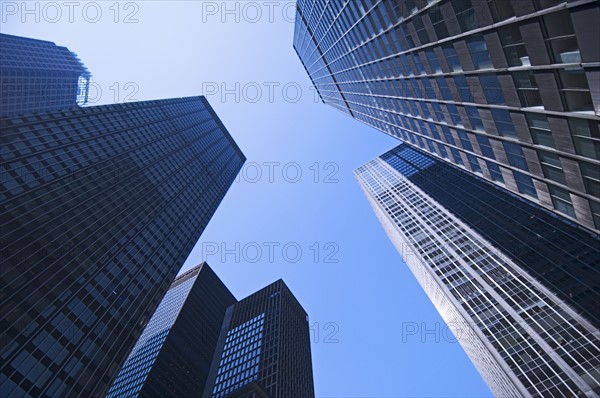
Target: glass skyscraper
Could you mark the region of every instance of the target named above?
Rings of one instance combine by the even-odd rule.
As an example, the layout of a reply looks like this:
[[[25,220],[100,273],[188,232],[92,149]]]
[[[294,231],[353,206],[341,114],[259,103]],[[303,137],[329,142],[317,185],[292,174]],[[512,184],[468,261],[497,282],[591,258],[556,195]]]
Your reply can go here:
[[[228,308],[225,317],[207,384],[202,397],[209,398],[234,397],[243,398],[276,398],[295,397],[312,398],[314,394],[308,316],[300,304],[282,280],[278,280]]]
[[[235,298],[208,265],[204,263],[177,277],[174,281],[147,325],[112,385],[106,398],[119,398],[143,396],[154,396],[201,397],[204,388],[227,307],[236,302]]]
[[[246,159],[204,97],[190,97],[41,112],[0,119],[0,174],[2,188],[0,192],[1,245],[0,262],[1,357],[0,396],[7,397],[103,396],[196,242]]]
[[[324,102],[367,124],[542,206],[591,230],[600,231],[600,45],[600,3],[596,0],[418,0],[385,1],[377,0],[298,0],[294,41],[294,48]]]
[[[553,397],[578,396],[597,397],[600,392],[600,313],[598,308],[600,279],[600,241],[598,237],[538,206],[467,172],[463,169],[446,163],[408,144],[403,144],[358,169],[356,176],[370,203],[389,236],[406,263],[495,395],[503,397]]]
[[[0,117],[15,116],[21,114],[73,108],[86,103],[88,98],[89,84],[91,75],[76,55],[67,48],[58,46],[51,42],[16,36],[0,34]]]

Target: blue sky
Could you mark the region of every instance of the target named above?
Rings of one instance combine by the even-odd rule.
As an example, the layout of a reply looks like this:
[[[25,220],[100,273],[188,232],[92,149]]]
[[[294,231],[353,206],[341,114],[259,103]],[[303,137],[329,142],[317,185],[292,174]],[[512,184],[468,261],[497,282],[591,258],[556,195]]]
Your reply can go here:
[[[309,79],[293,49],[293,2],[239,2],[161,1],[120,3],[108,2],[78,2],[70,9],[62,3],[29,2],[26,13],[21,2],[1,1],[2,32],[53,41],[77,53],[93,75],[92,100],[94,104],[198,95],[204,93],[249,160],[238,181],[234,183],[182,270],[206,260],[239,299],[282,277],[310,315],[315,388],[318,397],[476,397],[492,395],[398,254],[383,231],[353,175],[354,169],[396,145],[397,141],[315,100]]]

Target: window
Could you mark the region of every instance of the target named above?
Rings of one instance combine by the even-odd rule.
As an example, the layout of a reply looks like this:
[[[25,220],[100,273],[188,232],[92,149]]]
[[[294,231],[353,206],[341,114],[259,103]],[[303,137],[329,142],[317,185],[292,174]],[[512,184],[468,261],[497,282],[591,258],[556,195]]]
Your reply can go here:
[[[537,199],[537,192],[535,188],[531,177],[520,172],[513,170],[513,173],[519,192],[525,195],[531,196]]]
[[[437,121],[442,122],[446,121],[445,120],[444,115],[441,108],[440,104],[436,102],[432,102],[431,104],[435,112],[437,119]]]
[[[417,81],[417,79],[410,79],[410,82],[413,88],[415,95],[412,97],[417,98],[423,98],[423,97],[422,91]]]
[[[485,41],[482,35],[475,35],[466,40],[467,44],[474,65],[476,69],[486,69],[493,68],[493,64],[490,57]]]
[[[497,164],[491,161],[487,161],[486,163],[491,176],[494,181],[500,182],[504,185],[504,180],[499,167]]]
[[[455,76],[454,77],[454,81],[456,85],[461,101],[466,102],[470,102],[470,103],[474,102],[473,99],[471,91],[465,78],[463,75],[457,75]]]
[[[442,13],[438,4],[434,5],[429,12],[430,19],[437,36],[437,40],[440,40],[450,36],[445,23],[444,17]]]
[[[575,217],[575,214],[571,199],[568,191],[561,188],[556,187],[552,185],[548,185],[550,195],[555,209],[560,212],[569,215],[567,216]]]
[[[547,14],[542,17],[543,23],[545,27],[547,37],[546,41],[551,51],[554,63],[581,63],[581,58],[571,19],[570,13],[567,9]]]
[[[526,107],[539,107],[543,108],[543,105],[537,84],[532,71],[513,72],[513,79],[521,102],[521,106]]]
[[[536,7],[536,10],[541,10],[552,7],[561,3],[565,2],[565,0],[534,0],[534,3]]]
[[[461,121],[460,115],[457,108],[454,104],[446,104],[446,106],[451,117],[452,124],[458,126],[463,126],[462,119]]]
[[[407,30],[407,25],[405,24],[400,24],[399,28],[401,29],[402,35],[405,38],[408,45],[408,48],[414,48],[415,46],[415,44],[410,34]]]
[[[507,19],[515,16],[515,13],[511,4],[510,1],[506,1],[488,0],[487,2],[494,21],[496,23]]]
[[[560,160],[558,156],[552,153],[547,152],[543,151],[538,151],[538,155],[543,172],[545,177],[550,179],[561,184],[566,185],[566,181]]]
[[[443,144],[439,143],[437,143],[438,149],[442,157],[446,159],[449,159],[449,157],[445,148]]]
[[[480,173],[481,175],[481,169],[478,163],[478,161],[476,157],[474,155],[470,154],[466,154],[468,160],[472,170],[477,173]]]
[[[498,133],[502,136],[514,138],[517,138],[517,135],[509,111],[505,109],[491,109],[492,116],[495,122]]]
[[[527,113],[526,116],[533,142],[536,144],[545,146],[555,148],[555,144],[549,125],[547,117],[543,114]]]
[[[478,111],[476,107],[472,106],[464,106],[465,109],[470,121],[472,129],[475,130],[479,130],[484,131],[484,127],[482,122]]]
[[[465,32],[479,27],[471,0],[452,0],[452,5],[455,11],[456,17],[463,32]]]
[[[462,71],[462,67],[458,58],[457,54],[453,45],[451,44],[447,44],[442,47],[443,53],[448,65],[451,72],[458,72]]]
[[[476,135],[476,138],[483,156],[489,159],[495,159],[495,156],[489,140],[488,137],[480,135]]]
[[[447,143],[451,145],[456,145],[454,141],[453,137],[450,130],[447,126],[442,126],[442,129],[446,142]]]
[[[479,80],[488,104],[497,104],[501,105],[505,104],[505,99],[500,85],[496,75],[494,74],[483,74],[485,75],[480,75]]]
[[[438,61],[435,53],[434,50],[430,49],[426,51],[426,55],[430,66],[433,73],[438,73],[442,72],[442,70]]]
[[[430,120],[434,120],[433,119],[429,110],[428,105],[426,102],[419,102],[419,107],[421,108],[421,112],[422,118]],[[425,125],[420,121],[419,121],[422,127],[421,126],[421,131],[424,132],[426,131]]]
[[[515,143],[503,142],[503,146],[505,150],[508,161],[510,165],[521,170],[527,171],[529,170],[522,149],[520,145]]]
[[[435,91],[431,83],[431,79],[429,78],[425,78],[421,79],[421,81],[425,89],[425,93],[427,98],[430,99],[436,99]]]
[[[464,166],[464,163],[461,156],[459,151],[455,148],[454,147],[450,147],[450,149],[454,158],[454,163],[460,166]]]
[[[594,159],[600,160],[600,126],[598,122],[590,120],[571,118],[569,120],[570,130],[576,152],[579,155]]]
[[[424,45],[429,42],[429,39],[424,25],[420,15],[418,14],[412,18],[413,25],[415,29],[421,45]]]
[[[415,53],[413,51],[412,56],[415,67],[415,71],[419,74],[425,74],[425,70],[419,56]]]
[[[432,135],[436,140],[441,141],[441,138],[437,129],[439,127],[435,125],[432,125],[431,132]]]
[[[583,68],[570,68],[568,69],[559,69],[558,72],[561,89],[560,89],[565,107],[568,111],[579,112],[589,112],[594,113],[594,107],[586,76]]]
[[[473,152],[473,148],[469,139],[468,133],[462,130],[458,130],[457,132],[462,145],[463,149]]]
[[[600,198],[600,166],[585,162],[580,162],[580,168],[587,193],[597,198]]]
[[[451,101],[452,100],[452,96],[449,88],[447,84],[446,80],[443,76],[439,76],[435,78],[439,89],[439,94],[441,94],[437,97],[444,100]]]
[[[528,56],[519,28],[518,24],[511,24],[498,30],[498,32],[508,64],[513,67],[524,66],[530,66],[529,56]]]

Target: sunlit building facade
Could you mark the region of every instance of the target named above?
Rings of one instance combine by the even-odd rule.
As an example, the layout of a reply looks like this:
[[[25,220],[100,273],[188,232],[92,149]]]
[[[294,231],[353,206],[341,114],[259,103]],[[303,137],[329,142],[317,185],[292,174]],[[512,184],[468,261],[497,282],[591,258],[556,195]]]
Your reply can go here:
[[[392,1],[368,0],[298,0],[295,24],[294,47],[323,102],[385,133],[468,171],[592,230],[600,231],[600,45],[600,3],[596,0],[414,0]]]
[[[202,397],[226,309],[237,300],[207,264],[203,263],[178,276],[171,286],[144,330],[107,394],[107,398],[117,398],[153,396]]]
[[[0,117],[5,117],[31,113],[74,108],[87,103],[91,75],[83,64],[75,54],[65,47],[58,46],[52,42],[4,34],[0,34]]]
[[[203,397],[208,398],[236,397],[241,398],[255,398],[314,397],[314,387],[312,369],[308,316],[302,307],[282,280],[278,280],[228,308],[217,347],[211,371]]]
[[[1,334],[0,397],[103,396],[229,188],[245,160],[243,154],[204,97],[190,97],[42,112],[0,119],[1,164],[0,217],[1,221],[0,286]]]
[[[471,174],[457,166],[453,166],[407,144],[403,144],[356,170],[355,174],[371,205],[398,251],[494,394],[500,397],[597,397],[600,392],[600,343],[598,299],[600,248],[598,237],[538,206]]]

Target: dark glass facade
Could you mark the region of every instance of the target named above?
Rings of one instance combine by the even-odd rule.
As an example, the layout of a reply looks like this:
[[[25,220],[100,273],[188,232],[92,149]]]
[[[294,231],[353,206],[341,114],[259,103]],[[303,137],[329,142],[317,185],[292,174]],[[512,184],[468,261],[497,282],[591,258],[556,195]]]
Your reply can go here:
[[[14,116],[22,114],[74,108],[87,102],[90,78],[90,74],[76,55],[67,48],[58,46],[51,42],[3,34],[0,34],[0,117]]]
[[[475,177],[459,167],[450,165],[407,144],[402,144],[358,169],[355,173],[372,207],[403,259],[494,394],[500,397],[596,397],[600,391],[600,340],[599,331],[600,240],[585,229],[480,178]]]
[[[2,226],[0,267],[1,351],[0,396],[7,397],[103,396],[156,308],[246,159],[204,97],[190,97],[63,110],[1,119],[1,175],[0,211]]]
[[[600,3],[595,0],[427,0],[385,1],[298,0],[294,47],[323,101],[359,120],[409,144],[466,170],[596,232],[600,230],[600,50],[598,44],[600,33]]]
[[[308,317],[305,311],[282,280],[279,280],[229,307],[226,313],[209,378],[203,397],[208,398],[232,397],[255,398],[314,397],[314,387],[312,371]]]
[[[481,179],[468,174],[462,170],[435,159],[425,153],[403,143],[380,157],[430,197],[456,216],[547,287],[589,321],[600,329],[600,237],[560,218],[551,213]]]
[[[202,397],[226,309],[236,302],[235,298],[210,267],[204,262],[176,278],[150,320],[110,389],[107,398],[142,397]]]

